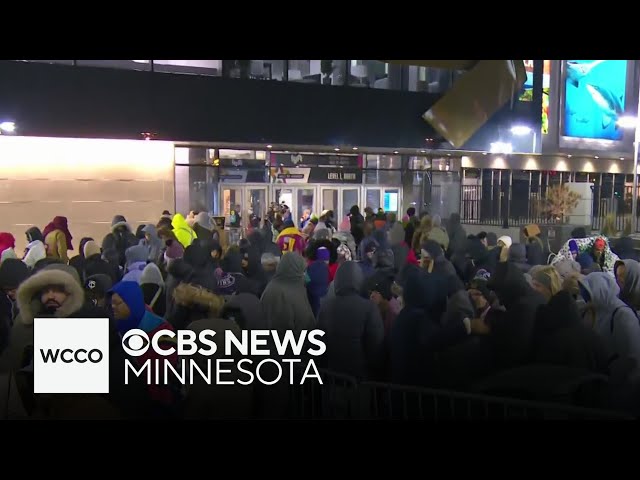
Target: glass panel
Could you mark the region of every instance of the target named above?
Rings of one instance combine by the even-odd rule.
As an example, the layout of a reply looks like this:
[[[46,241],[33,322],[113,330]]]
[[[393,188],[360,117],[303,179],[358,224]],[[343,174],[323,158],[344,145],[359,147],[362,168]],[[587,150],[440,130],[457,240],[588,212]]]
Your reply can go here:
[[[231,188],[225,187],[222,191],[222,215],[226,217],[226,224],[233,228],[239,228],[242,223],[242,216],[243,208],[241,204],[242,202],[242,192],[240,188]],[[233,211],[235,215],[232,219],[232,211]]]
[[[309,210],[313,213],[314,205],[314,197],[315,189],[310,189],[300,188],[297,192],[297,218],[302,218],[304,210]]]
[[[335,215],[338,211],[338,189],[322,189],[322,202],[321,209],[322,211],[327,210],[333,210]]]
[[[217,189],[217,185],[215,181],[215,172],[213,168],[204,166],[183,166],[177,165],[175,168],[175,189],[176,211],[186,215],[190,210],[199,211],[206,211],[212,213],[216,210],[214,203]]]
[[[151,71],[151,65],[150,60],[77,60],[77,66],[88,66],[99,67],[116,68],[140,70],[147,71]]]
[[[443,69],[413,66],[409,66],[408,73],[408,87],[409,91],[436,93],[443,93],[447,91],[452,84],[453,79],[453,75],[452,71]]]
[[[327,85],[344,85],[346,73],[346,60],[289,60],[288,71],[288,80],[293,82],[308,83],[313,83]]]
[[[365,168],[374,169],[401,169],[402,166],[401,157],[400,155],[365,155]]]
[[[383,210],[387,213],[394,213],[398,214],[399,208],[399,189],[385,189],[383,197]]]
[[[402,65],[392,65],[376,60],[350,60],[350,67],[349,85],[356,87],[366,87],[382,89],[401,89],[402,73]]]
[[[420,156],[413,156],[409,158],[409,170],[427,170],[431,168],[431,163],[429,158]]]
[[[381,207],[380,203],[381,189],[367,189],[366,194],[366,201],[365,208],[369,207],[375,212]]]
[[[366,184],[381,185],[395,185],[401,183],[402,175],[402,171],[376,170],[369,170],[364,172],[365,182]]]
[[[291,210],[293,202],[293,189],[276,189],[275,194],[276,201],[278,205],[287,205]]]
[[[75,61],[71,60],[19,60],[21,61],[28,62],[32,62],[47,63],[56,64],[73,65]]]
[[[352,206],[359,205],[359,191],[356,189],[343,189],[342,194],[342,218],[348,215]]]
[[[259,218],[264,218],[267,211],[266,198],[266,189],[248,189],[248,200],[247,219],[247,223],[251,214],[256,214]]]
[[[222,70],[222,60],[153,60],[154,66],[154,71],[162,72],[205,75],[212,76],[221,76]]]
[[[437,213],[443,218],[448,218],[452,213],[460,211],[460,177],[458,172],[438,172],[433,172],[432,183],[431,208],[429,213]]]

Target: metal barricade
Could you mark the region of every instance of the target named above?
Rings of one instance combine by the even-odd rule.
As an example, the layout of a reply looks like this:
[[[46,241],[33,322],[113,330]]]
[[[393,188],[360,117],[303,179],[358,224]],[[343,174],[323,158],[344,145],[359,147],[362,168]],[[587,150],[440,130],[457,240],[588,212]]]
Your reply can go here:
[[[323,382],[322,386],[315,380],[308,380],[302,385],[292,385],[290,402],[292,417],[300,419],[348,419],[434,421],[461,420],[488,420],[492,421],[513,420],[629,420],[634,418],[619,412],[578,407],[562,404],[546,403],[418,387],[367,381],[360,382],[354,377],[325,370],[319,370]]]

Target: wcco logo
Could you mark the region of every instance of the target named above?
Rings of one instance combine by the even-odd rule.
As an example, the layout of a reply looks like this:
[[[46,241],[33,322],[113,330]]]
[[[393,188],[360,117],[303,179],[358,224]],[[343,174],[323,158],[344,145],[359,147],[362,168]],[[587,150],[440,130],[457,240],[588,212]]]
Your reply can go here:
[[[34,323],[34,393],[109,393],[109,318],[35,318]]]

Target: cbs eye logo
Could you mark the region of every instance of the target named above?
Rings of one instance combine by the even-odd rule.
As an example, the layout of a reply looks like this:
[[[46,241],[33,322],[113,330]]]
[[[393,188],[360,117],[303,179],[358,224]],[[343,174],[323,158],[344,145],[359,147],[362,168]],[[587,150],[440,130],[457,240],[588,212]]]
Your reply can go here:
[[[122,339],[122,345],[125,352],[130,356],[137,357],[144,355],[148,350],[150,346],[150,341],[146,332],[140,329],[132,329],[125,334]]]

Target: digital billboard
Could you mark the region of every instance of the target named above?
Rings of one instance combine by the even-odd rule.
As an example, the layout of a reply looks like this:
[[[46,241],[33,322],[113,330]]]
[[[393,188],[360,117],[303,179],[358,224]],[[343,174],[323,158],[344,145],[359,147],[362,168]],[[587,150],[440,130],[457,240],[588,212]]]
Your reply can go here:
[[[564,135],[568,137],[609,140],[621,140],[623,136],[623,131],[616,123],[619,117],[623,115],[625,103],[627,60],[566,60],[565,72]]]
[[[542,103],[542,134],[549,134],[549,104],[550,84],[551,60],[544,60],[543,75]]]

